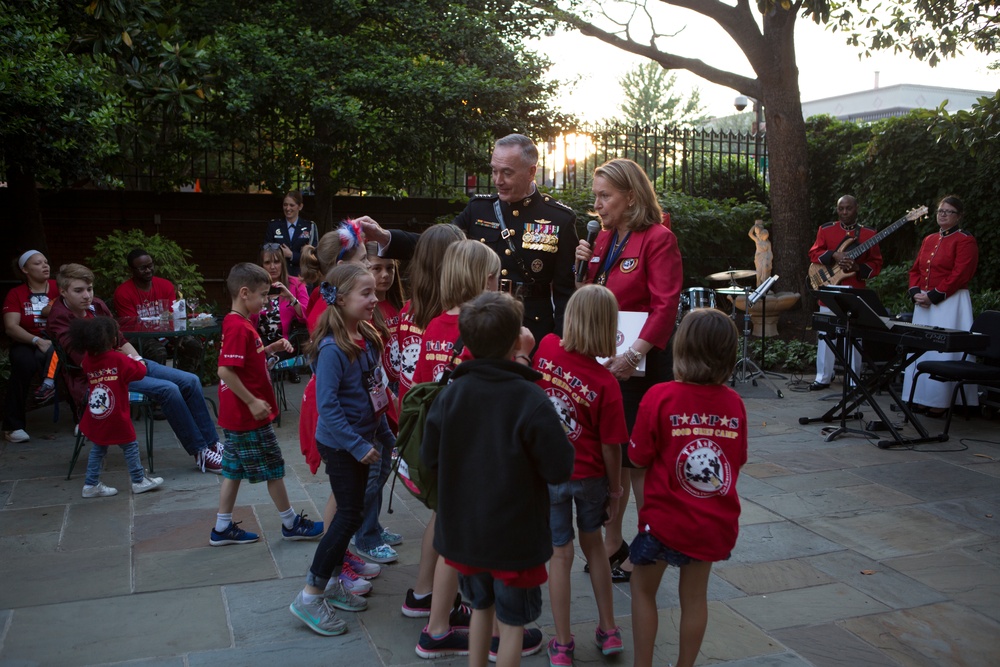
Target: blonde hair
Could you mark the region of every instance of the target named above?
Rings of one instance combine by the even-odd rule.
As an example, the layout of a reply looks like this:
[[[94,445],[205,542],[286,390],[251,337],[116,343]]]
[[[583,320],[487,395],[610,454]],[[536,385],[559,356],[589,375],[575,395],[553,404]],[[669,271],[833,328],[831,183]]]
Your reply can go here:
[[[336,264],[341,247],[341,242],[339,232],[335,230],[322,235],[316,246],[307,245],[302,248],[300,256],[300,277],[304,283],[318,284]]]
[[[329,304],[320,316],[311,334],[311,339],[306,348],[311,360],[314,364],[318,356],[320,343],[326,336],[332,336],[336,344],[347,356],[352,363],[365,352],[350,336],[338,301],[349,294],[355,289],[360,278],[364,276],[371,277],[371,273],[361,265],[345,263],[332,268],[326,278],[326,282],[337,290],[337,297],[334,304]],[[357,329],[366,342],[367,346],[374,349],[378,357],[382,355],[383,345],[379,332],[369,321],[360,321]]]
[[[431,319],[442,312],[440,288],[441,284],[440,274],[445,253],[449,245],[466,238],[462,230],[452,224],[438,224],[423,232],[416,244],[409,268],[409,277],[411,293],[410,314],[414,322],[419,328],[424,329]]]
[[[613,159],[595,169],[594,177],[601,176],[608,180],[611,186],[620,191],[632,194],[634,204],[628,208],[624,214],[626,228],[630,231],[640,231],[657,224],[662,224],[662,210],[659,204],[652,184],[646,174],[636,162],[626,159]]]
[[[616,340],[618,328],[618,306],[616,296],[608,289],[602,285],[589,284],[579,288],[570,298],[566,306],[564,317],[564,336],[562,340],[562,348],[569,352],[575,352],[594,357],[612,357],[616,351]]]
[[[674,337],[673,346],[673,372],[676,379],[682,382],[705,385],[726,383],[735,368],[738,343],[738,333],[735,325],[731,319],[719,310],[712,308],[699,308],[691,311],[684,317]]]
[[[447,310],[458,306],[474,298],[486,290],[487,282],[490,276],[499,275],[501,264],[499,257],[494,251],[479,241],[465,239],[451,245],[446,249],[441,270],[441,302],[442,310]]]
[[[57,276],[57,285],[60,290],[68,289],[71,281],[76,280],[81,280],[91,286],[94,281],[94,274],[90,269],[83,265],[75,263],[68,263],[60,266]]]

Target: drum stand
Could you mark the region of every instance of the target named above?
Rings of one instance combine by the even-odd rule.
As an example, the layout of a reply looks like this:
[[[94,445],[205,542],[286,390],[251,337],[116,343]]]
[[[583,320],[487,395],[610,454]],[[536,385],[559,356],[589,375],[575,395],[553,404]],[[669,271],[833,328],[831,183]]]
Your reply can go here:
[[[749,356],[748,341],[751,334],[751,316],[750,312],[753,306],[770,288],[777,280],[779,276],[772,276],[755,290],[748,287],[744,288],[745,298],[744,305],[742,347],[741,356],[734,369],[730,382],[731,387],[735,388],[736,382],[743,383],[750,382],[754,387],[758,386],[758,377],[775,392],[778,398],[784,398],[783,393],[766,374]]]

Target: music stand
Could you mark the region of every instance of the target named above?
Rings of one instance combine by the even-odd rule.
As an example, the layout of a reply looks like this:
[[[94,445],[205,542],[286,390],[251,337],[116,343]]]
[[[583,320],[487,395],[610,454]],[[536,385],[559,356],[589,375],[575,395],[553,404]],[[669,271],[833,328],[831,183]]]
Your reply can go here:
[[[745,287],[745,301],[742,352],[741,357],[734,368],[730,383],[734,387],[737,382],[751,382],[753,386],[757,386],[757,378],[759,377],[767,383],[776,394],[778,398],[783,398],[782,392],[750,358],[748,350],[748,339],[750,335],[750,328],[751,318],[750,311],[755,303],[763,296],[778,279],[779,275],[773,275],[752,291]]]

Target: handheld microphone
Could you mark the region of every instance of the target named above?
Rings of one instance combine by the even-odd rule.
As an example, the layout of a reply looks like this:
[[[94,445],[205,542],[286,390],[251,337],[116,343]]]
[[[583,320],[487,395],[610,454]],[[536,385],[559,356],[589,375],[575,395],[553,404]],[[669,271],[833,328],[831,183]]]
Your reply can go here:
[[[586,240],[593,250],[593,245],[596,238],[601,229],[600,221],[595,220],[590,220],[587,224],[587,233]],[[585,279],[587,271],[587,262],[581,260],[577,263],[576,278],[577,282],[581,282]]]

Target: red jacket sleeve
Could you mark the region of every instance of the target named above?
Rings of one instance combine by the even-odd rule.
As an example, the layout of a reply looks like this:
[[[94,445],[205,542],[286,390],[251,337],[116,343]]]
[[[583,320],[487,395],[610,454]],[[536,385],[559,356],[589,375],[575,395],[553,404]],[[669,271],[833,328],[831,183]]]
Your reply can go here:
[[[647,266],[657,267],[649,272],[649,316],[640,334],[640,338],[664,350],[675,327],[681,289],[683,284],[683,276],[682,261],[675,235],[664,227],[667,233],[650,244],[650,253],[646,258]]]

